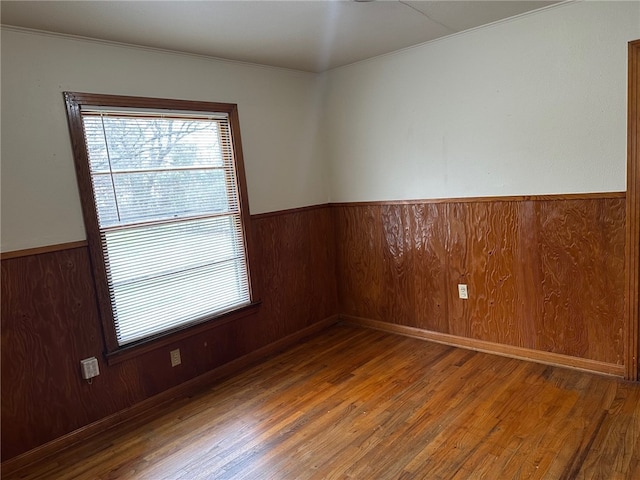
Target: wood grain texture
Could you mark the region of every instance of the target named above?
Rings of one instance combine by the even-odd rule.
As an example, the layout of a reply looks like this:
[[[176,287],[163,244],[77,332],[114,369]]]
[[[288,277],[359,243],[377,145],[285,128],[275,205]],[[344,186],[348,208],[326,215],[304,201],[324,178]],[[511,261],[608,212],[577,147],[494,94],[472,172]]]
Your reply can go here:
[[[367,205],[382,206],[391,204],[404,205],[445,204],[453,203],[514,202],[537,201],[563,201],[570,200],[624,198],[626,197],[626,192],[596,192],[592,193],[576,193],[532,195],[508,195],[498,196],[433,198],[400,200],[387,200],[360,202],[332,202],[330,205],[338,208],[350,206],[358,207],[366,203]]]
[[[517,240],[519,233],[518,223],[520,203],[515,202],[503,203],[453,203],[448,205],[449,232],[448,247],[449,280],[451,293],[448,297],[450,314],[449,323],[449,334],[481,339],[492,342],[522,345],[522,330],[517,326],[516,306],[524,292],[519,292],[516,287],[515,272]],[[470,298],[466,301],[458,299],[457,284],[468,284]]]
[[[414,304],[413,326],[427,330],[444,331],[448,330],[448,297],[451,286],[446,283],[448,269],[446,236],[447,224],[445,220],[447,213],[447,205],[440,204],[406,205],[406,214],[409,220],[410,235],[406,239],[407,243],[413,252],[413,284],[415,289]]]
[[[638,381],[640,368],[640,39],[629,43],[628,58],[628,100],[627,197],[626,208],[627,212],[626,223],[626,276],[625,280],[627,293],[625,309],[627,321],[625,327],[626,343],[625,357],[627,368],[625,375],[627,379]]]
[[[267,357],[298,343],[303,339],[323,330],[339,321],[337,315],[315,323],[286,337],[208,371],[204,374],[182,383],[133,405],[53,440],[2,463],[2,474],[10,475],[34,463],[53,456],[70,447],[103,433],[107,429],[144,418],[153,418],[157,409],[165,406],[168,402],[188,398],[210,386],[215,382],[237,373],[243,369],[262,361]]]
[[[142,399],[141,377],[135,364],[128,364],[116,369],[107,369],[101,357],[103,346],[87,248],[78,248],[2,261],[2,312],[1,316],[2,344],[2,439],[3,459],[9,458],[26,450],[77,428],[96,419],[104,412],[109,413],[123,408]],[[92,356],[99,357],[101,376],[90,386],[80,378],[79,360]]]
[[[4,252],[0,253],[0,258],[3,260],[14,258],[25,257],[44,253],[48,253],[76,248],[87,247],[87,240],[81,240],[83,241],[69,242],[60,244],[43,246],[44,247],[37,247],[26,249]]]
[[[6,460],[172,388],[324,320],[337,312],[332,210],[328,207],[258,219],[254,222],[253,239],[256,244],[253,275],[260,275],[262,305],[258,313],[229,322],[213,323],[211,328],[189,337],[178,337],[174,342],[114,365],[107,365],[103,358],[104,345],[87,247],[46,253],[2,261],[2,352],[2,460]],[[80,378],[79,360],[92,356],[99,358],[101,374],[89,385]],[[180,347],[182,364],[172,369],[169,359],[169,351]]]
[[[625,209],[623,200],[617,199],[605,203],[598,200],[569,201],[551,205],[542,202],[536,205],[538,241],[542,272],[541,297],[543,307],[542,316],[537,323],[537,349],[624,364],[624,344],[622,334],[624,323],[624,230]]]
[[[380,304],[380,314],[382,318],[401,318],[410,325],[415,325],[415,295],[414,280],[415,276],[414,261],[414,249],[411,241],[410,222],[406,208],[402,205],[385,205],[380,207],[380,213],[382,236],[382,277],[388,280],[383,283],[382,298],[387,300]]]
[[[301,330],[338,312],[449,335],[580,358],[615,366],[622,365],[622,304],[625,201],[618,194],[587,199],[483,202],[440,202],[420,204],[327,206],[256,217],[253,222],[253,275],[259,276],[261,306],[259,313],[226,323],[113,366],[106,366],[101,356],[104,347],[86,247],[2,260],[2,459],[8,459],[202,375]],[[100,357],[101,374],[90,386],[79,379],[78,360],[91,356]],[[456,283],[468,282],[471,299],[465,303],[457,298]],[[180,347],[184,364],[170,368],[168,351]]]
[[[338,315],[342,322],[349,324],[420,339],[451,346],[523,360],[531,361],[557,367],[566,367],[587,372],[622,377],[625,369],[623,365],[618,365],[594,360],[503,344],[443,333],[387,322],[377,321],[354,316]]]
[[[361,311],[363,316],[377,320],[382,320],[380,306],[384,300],[382,271],[384,267],[384,257],[382,221],[380,209],[375,206],[363,206],[339,208],[334,209],[336,236],[336,249],[338,284],[339,312],[353,314]]]
[[[52,458],[3,478],[31,480],[92,478],[127,479],[259,479],[304,480],[349,478],[356,479],[580,479],[584,478],[631,479],[640,477],[640,386],[611,378],[463,350],[372,330],[349,326],[334,326],[309,340],[204,391],[162,407],[152,414],[108,431]]]
[[[259,327],[266,338],[274,339],[291,333],[305,326],[335,314],[337,309],[337,295],[335,273],[335,251],[333,222],[331,210],[328,206],[274,216],[259,217],[253,220],[254,238],[257,269],[262,289],[260,296],[263,303],[263,312],[274,318],[280,318],[279,322],[265,322]]]
[[[625,199],[614,193],[610,198],[600,195],[593,198],[482,202],[370,204],[334,206],[337,241],[339,311],[344,314],[478,340],[588,359],[623,366]],[[469,300],[458,299],[458,283],[468,284]]]

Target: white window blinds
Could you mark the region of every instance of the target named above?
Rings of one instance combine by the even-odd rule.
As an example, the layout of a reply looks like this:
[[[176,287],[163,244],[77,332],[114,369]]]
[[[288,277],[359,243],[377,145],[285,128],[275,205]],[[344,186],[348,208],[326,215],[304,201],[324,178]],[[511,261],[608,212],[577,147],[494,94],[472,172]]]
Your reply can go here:
[[[180,327],[199,322],[250,303],[249,283],[233,150],[227,116],[223,114],[160,114],[147,111],[111,110],[83,106],[81,111],[113,316],[118,344],[122,346]]]

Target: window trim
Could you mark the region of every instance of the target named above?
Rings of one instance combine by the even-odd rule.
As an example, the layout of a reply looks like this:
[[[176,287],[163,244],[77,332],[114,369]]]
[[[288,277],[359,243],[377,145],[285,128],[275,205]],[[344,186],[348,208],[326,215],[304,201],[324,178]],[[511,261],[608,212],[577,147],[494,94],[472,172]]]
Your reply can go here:
[[[110,363],[116,363],[125,359],[168,344],[203,331],[216,325],[255,313],[260,302],[256,300],[256,288],[251,266],[253,255],[251,227],[237,104],[182,100],[72,92],[63,92],[66,108],[77,180],[90,255],[104,339],[105,355]],[[216,315],[198,324],[175,328],[124,346],[118,345],[107,280],[107,274],[102,249],[97,210],[94,200],[90,168],[81,112],[83,106],[127,108],[139,108],[161,110],[205,112],[218,112],[228,114],[228,118],[238,184],[238,199],[244,238],[244,246],[249,286],[250,304]]]

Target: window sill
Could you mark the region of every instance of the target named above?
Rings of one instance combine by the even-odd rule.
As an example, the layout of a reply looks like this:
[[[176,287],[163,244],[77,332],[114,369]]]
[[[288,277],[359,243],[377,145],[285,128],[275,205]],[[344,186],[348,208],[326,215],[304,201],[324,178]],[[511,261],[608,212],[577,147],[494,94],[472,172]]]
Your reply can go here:
[[[106,360],[108,365],[114,365],[139,356],[143,354],[166,346],[188,337],[200,334],[222,325],[256,313],[261,305],[261,301],[257,301],[238,309],[227,312],[198,324],[177,330],[170,331],[160,335],[129,346],[122,347],[117,350],[105,354]]]

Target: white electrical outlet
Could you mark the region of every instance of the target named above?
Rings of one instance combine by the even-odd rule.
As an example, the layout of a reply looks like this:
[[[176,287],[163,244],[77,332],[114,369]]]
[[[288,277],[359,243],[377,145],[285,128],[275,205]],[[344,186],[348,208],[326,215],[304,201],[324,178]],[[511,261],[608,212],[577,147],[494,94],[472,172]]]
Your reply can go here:
[[[179,349],[177,349],[170,351],[171,365],[173,367],[174,367],[181,364],[181,360],[180,351]]]
[[[98,361],[96,357],[92,357],[85,359],[81,360],[81,366],[82,378],[88,380],[99,375],[100,374],[99,369]]]
[[[468,289],[466,284],[458,284],[458,288],[459,296],[460,299],[468,299]]]

